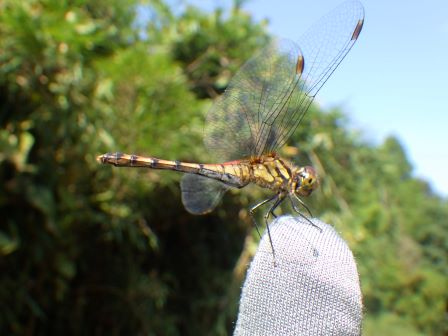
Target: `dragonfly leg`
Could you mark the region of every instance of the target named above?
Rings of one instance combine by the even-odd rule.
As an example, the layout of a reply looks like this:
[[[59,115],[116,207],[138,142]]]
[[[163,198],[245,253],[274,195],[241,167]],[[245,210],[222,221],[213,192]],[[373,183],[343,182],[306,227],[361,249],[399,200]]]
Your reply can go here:
[[[294,194],[294,196],[299,203],[304,207],[310,216],[310,217],[314,217],[313,216],[310,210],[306,205],[298,196]],[[294,210],[298,212],[295,207]],[[292,202],[293,206],[296,206],[293,204]]]
[[[271,235],[268,221],[269,215],[271,213],[274,218],[278,217],[273,212],[278,206],[280,204],[284,197],[282,197],[278,194],[277,194],[272,197],[261,202],[252,207],[249,212],[258,234],[261,239],[261,235],[257,224],[254,215],[254,211],[261,206],[267,203],[271,202],[275,200],[274,204],[271,206],[269,210],[264,216],[266,226],[269,240],[273,254],[274,266],[276,266],[276,260],[275,251]]]
[[[268,224],[268,220],[270,213],[274,218],[278,218],[277,217],[274,212],[275,210],[281,203],[284,199],[285,196],[281,194],[277,194],[275,198],[275,202],[274,203],[266,214],[264,215],[265,223],[267,230],[273,254],[274,264],[275,267],[276,263],[276,259],[275,250],[273,245],[273,241],[271,236],[269,222]]]
[[[276,209],[281,203],[284,199],[284,198],[285,197],[280,194],[278,194],[275,200],[275,202],[269,210],[267,214],[265,216],[266,220],[270,213],[274,218],[278,218],[277,217],[274,212]]]
[[[293,208],[296,213],[298,214],[312,225],[318,229],[322,232],[322,229],[311,221],[308,217],[304,215],[296,205],[293,200],[291,196],[289,196],[290,201]],[[311,217],[312,217],[312,214],[308,207],[305,204],[297,195],[294,195],[294,196],[299,203],[305,208]]]
[[[271,214],[273,218],[278,218],[278,214],[277,216],[274,211],[275,211],[277,207],[281,202],[281,201],[277,204],[278,205],[274,207],[270,213]],[[283,198],[282,199],[283,201]]]
[[[261,202],[250,208],[249,213],[253,223],[260,238],[261,238],[261,234],[257,223],[255,219],[254,213],[256,209],[257,209],[261,206],[272,201],[277,198],[277,195],[274,195],[274,196],[268,199],[266,199]]]

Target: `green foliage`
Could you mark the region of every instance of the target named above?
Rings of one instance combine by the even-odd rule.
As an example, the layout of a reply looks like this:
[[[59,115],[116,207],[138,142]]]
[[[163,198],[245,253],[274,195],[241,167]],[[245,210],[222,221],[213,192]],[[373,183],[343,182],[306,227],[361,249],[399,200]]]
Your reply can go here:
[[[253,23],[251,17],[235,7],[228,17],[219,9],[211,14],[204,14],[194,7],[188,7],[185,12],[176,21],[173,36],[173,42],[171,49],[174,58],[179,61],[187,76],[192,90],[199,98],[210,97],[216,97],[218,93],[222,93],[226,87],[234,72],[258,49],[266,44],[269,39],[263,28],[265,24],[258,25]]]
[[[397,321],[397,331],[401,324],[421,333],[439,335],[448,329],[445,315],[448,285],[446,279],[447,251],[446,240],[448,229],[446,220],[448,213],[447,202],[433,194],[425,182],[412,178],[412,169],[399,142],[393,138],[386,139],[382,146],[376,147],[363,142],[360,137],[341,125],[348,123],[337,111],[326,115],[316,115],[312,116],[309,138],[308,156],[313,165],[317,167],[322,180],[321,191],[313,200],[312,205],[323,219],[336,225],[350,244],[358,261],[367,320],[376,319],[390,323]],[[384,333],[368,328],[366,335],[400,334],[395,332]],[[383,319],[383,315],[393,314],[393,319]]]
[[[177,184],[179,176],[174,173],[100,167],[94,157],[103,152],[119,150],[153,155],[169,159],[200,160],[205,159],[201,137],[205,112],[211,105],[211,98],[222,92],[234,72],[253,52],[269,41],[264,22],[258,23],[240,9],[240,1],[228,12],[204,13],[191,6],[177,16],[161,1],[62,1],[4,0],[0,5],[0,211],[0,270],[1,334],[131,334],[166,335],[229,334],[236,315],[240,284],[244,276],[243,268],[254,249],[251,224],[245,209],[261,194],[255,189],[228,197],[214,214],[202,217],[189,216],[182,207]],[[367,314],[366,334],[406,333],[442,335],[447,329],[445,314],[447,295],[447,201],[433,194],[425,182],[412,177],[412,169],[400,144],[392,138],[377,146],[366,143],[346,127],[347,121],[338,110],[325,114],[314,107],[290,144],[299,148],[298,163],[312,162],[322,177],[322,187],[309,201],[314,213],[343,231],[358,260]],[[151,14],[149,22],[135,17],[145,9]],[[294,148],[287,147],[284,154],[294,154]]]

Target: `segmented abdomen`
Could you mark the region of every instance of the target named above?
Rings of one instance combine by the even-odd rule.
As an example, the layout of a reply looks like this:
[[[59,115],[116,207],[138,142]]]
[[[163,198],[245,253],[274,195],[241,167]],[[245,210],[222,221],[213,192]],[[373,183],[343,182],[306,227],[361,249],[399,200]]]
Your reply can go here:
[[[174,161],[121,153],[108,153],[98,157],[97,160],[104,164],[111,164],[118,167],[142,167],[156,169],[172,170],[187,173],[196,174],[217,180],[232,186],[240,188],[248,184],[251,180],[249,165],[249,162],[245,161],[235,161],[231,163],[217,164],[206,164],[190,163],[178,161]]]

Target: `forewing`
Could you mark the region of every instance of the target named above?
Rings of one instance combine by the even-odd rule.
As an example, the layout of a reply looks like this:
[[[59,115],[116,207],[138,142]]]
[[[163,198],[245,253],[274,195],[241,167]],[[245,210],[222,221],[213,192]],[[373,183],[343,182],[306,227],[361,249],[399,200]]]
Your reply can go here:
[[[296,43],[284,40],[272,42],[259,53],[244,64],[231,81],[226,91],[215,103],[208,114],[205,132],[205,143],[210,152],[222,160],[232,160],[252,156],[256,156],[275,151],[285,143],[300,123],[317,93],[349,51],[357,39],[362,28],[364,16],[363,6],[357,1],[347,1],[328,14],[317,23]]]
[[[303,35],[298,42],[301,48],[304,64],[302,74],[294,89],[293,93],[290,98],[285,100],[285,109],[283,113],[286,117],[277,120],[272,126],[277,132],[275,141],[266,143],[264,150],[268,152],[283,146],[298,126],[316,95],[328,79],[336,69],[351,49],[358,38],[364,23],[364,9],[360,1],[347,1],[322,18]]]
[[[218,204],[224,194],[230,187],[218,181],[198,175],[190,174],[185,174],[181,180],[181,189],[182,201],[187,211],[193,214],[205,214],[211,212]]]
[[[225,160],[233,160],[261,154],[268,140],[273,141],[276,136],[271,127],[282,110],[286,97],[290,96],[292,90],[297,79],[295,69],[295,63],[301,52],[296,44],[286,41],[273,41],[257,55],[244,64],[232,79],[223,95],[217,99],[207,116],[205,135],[205,143],[209,150],[218,158]]]

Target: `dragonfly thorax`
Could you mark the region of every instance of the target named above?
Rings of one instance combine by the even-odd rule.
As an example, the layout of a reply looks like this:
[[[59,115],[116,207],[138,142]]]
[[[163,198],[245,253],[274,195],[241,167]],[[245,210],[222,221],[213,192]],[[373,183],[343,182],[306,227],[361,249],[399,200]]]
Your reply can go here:
[[[248,182],[252,182],[264,188],[267,188],[284,195],[289,194],[300,196],[309,196],[319,185],[317,174],[314,168],[310,166],[298,167],[291,164],[283,160],[275,154],[268,155],[259,157],[248,163],[248,169],[249,175]],[[243,175],[240,180],[245,180]]]
[[[310,166],[305,166],[298,169],[293,175],[290,182],[290,193],[295,194],[298,196],[308,196],[318,187],[319,183],[317,174],[314,168]]]

